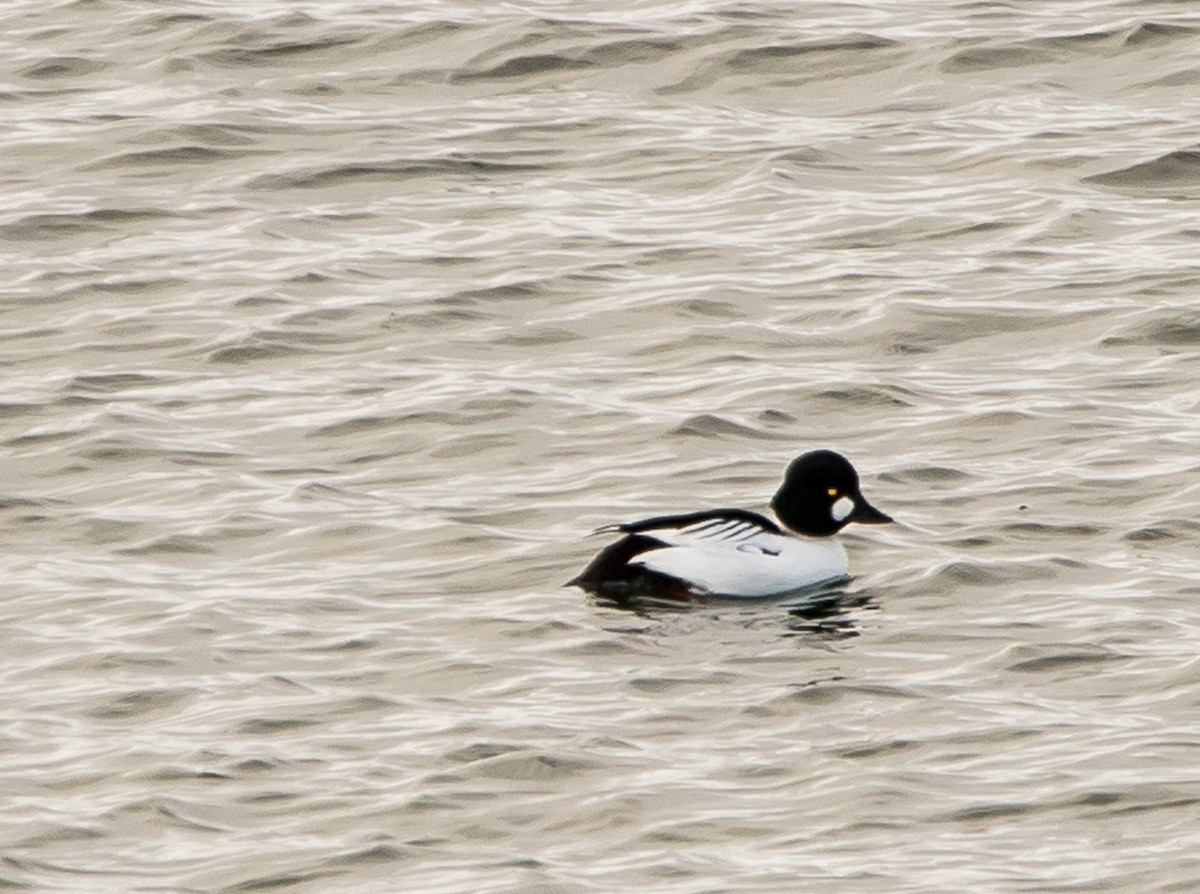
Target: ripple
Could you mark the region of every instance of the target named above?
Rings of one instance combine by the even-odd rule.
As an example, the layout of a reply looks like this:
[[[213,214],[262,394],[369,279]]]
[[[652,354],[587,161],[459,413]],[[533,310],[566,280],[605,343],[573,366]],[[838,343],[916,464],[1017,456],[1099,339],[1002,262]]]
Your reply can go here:
[[[1124,656],[1110,649],[1098,646],[1070,646],[1016,647],[1008,657],[1013,660],[1007,666],[1007,670],[1020,673],[1057,674],[1064,671],[1085,670],[1091,665],[1122,660]]]
[[[1084,178],[1084,182],[1117,187],[1155,189],[1171,189],[1200,185],[1200,150],[1188,148],[1173,151],[1155,159]]]
[[[674,428],[671,433],[674,435],[710,438],[723,438],[732,437],[758,439],[772,438],[776,436],[762,430],[711,414],[702,414],[690,418]]]
[[[194,694],[194,690],[175,690],[153,689],[128,692],[105,699],[103,703],[87,710],[88,716],[103,720],[126,719],[171,708]]]
[[[511,175],[516,176],[532,172],[547,170],[549,165],[478,158],[445,157],[447,158],[405,159],[368,164],[360,163],[336,166],[302,173],[265,175],[255,179],[248,184],[250,188],[273,191],[284,189],[318,189],[339,187],[349,183],[370,183],[376,181],[404,181],[415,178],[464,177]]]
[[[1189,313],[1182,315],[1165,317],[1137,327],[1129,334],[1106,337],[1100,344],[1111,347],[1132,345],[1174,347],[1189,347],[1200,343],[1200,316]]]
[[[107,69],[109,64],[99,60],[76,56],[55,56],[43,60],[20,71],[24,77],[37,80],[55,80],[69,78],[83,77]]]
[[[323,4],[305,14],[207,4],[201,14],[79,2],[4,12],[15,83],[3,95],[4,246],[0,527],[5,579],[0,747],[7,773],[3,883],[35,890],[394,890],[539,890],[772,891],[796,888],[881,891],[1170,889],[1194,882],[1196,682],[1196,268],[1194,80],[1200,28],[1186,5],[1039,6],[1037,15],[998,5],[750,3],[502,6]],[[854,578],[824,592],[771,603],[612,606],[561,585],[596,549],[586,532],[611,520],[710,503],[759,510],[791,457],[823,445],[851,454],[869,493],[904,522],[845,532]],[[1099,862],[1083,843],[1121,839]]]
[[[970,48],[960,51],[941,64],[941,70],[951,73],[975,73],[1046,64],[1055,61],[1055,57],[1052,53],[1023,46]]]
[[[0,238],[16,241],[38,241],[46,239],[62,238],[89,233],[104,229],[106,225],[118,225],[133,222],[151,222],[174,217],[173,213],[156,209],[119,209],[113,208],[74,213],[28,215],[14,222],[0,226]]]
[[[1130,46],[1147,45],[1159,45],[1169,43],[1179,39],[1197,36],[1198,30],[1195,26],[1179,25],[1168,23],[1145,22],[1135,27],[1125,38],[1125,43]]]
[[[296,57],[314,54],[359,43],[359,39],[351,37],[331,37],[302,41],[273,40],[263,35],[260,45],[241,45],[229,46],[203,54],[200,58],[215,65],[236,67],[272,65],[291,61]]]
[[[97,168],[111,168],[159,165],[204,164],[234,160],[247,156],[250,152],[242,150],[215,149],[209,146],[197,145],[183,145],[153,150],[141,150],[117,154],[97,163]]]

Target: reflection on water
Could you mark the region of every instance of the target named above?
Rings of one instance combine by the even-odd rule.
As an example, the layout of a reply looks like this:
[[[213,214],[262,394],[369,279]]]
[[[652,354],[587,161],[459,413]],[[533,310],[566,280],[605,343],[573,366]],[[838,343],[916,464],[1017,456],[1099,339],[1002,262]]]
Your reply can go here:
[[[664,615],[696,612],[721,623],[738,624],[759,629],[776,626],[784,636],[811,635],[842,637],[859,635],[859,618],[862,612],[878,609],[879,603],[867,592],[849,590],[850,580],[845,579],[766,598],[742,599],[697,595],[688,600],[660,599],[649,597],[616,598],[594,595],[589,598],[597,607],[621,610],[652,621]]]

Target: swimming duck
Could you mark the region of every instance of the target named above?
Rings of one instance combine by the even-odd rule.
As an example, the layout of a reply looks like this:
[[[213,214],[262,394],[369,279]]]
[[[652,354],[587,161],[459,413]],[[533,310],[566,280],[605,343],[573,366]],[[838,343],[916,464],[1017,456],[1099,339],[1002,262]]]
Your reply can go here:
[[[845,577],[849,566],[844,546],[833,536],[849,523],[883,524],[893,519],[868,503],[861,491],[857,472],[845,457],[829,449],[804,453],[789,464],[782,483],[770,504],[782,527],[764,515],[741,509],[715,509],[601,527],[596,533],[619,533],[625,536],[603,549],[570,584],[590,592],[619,599],[637,596],[683,599],[706,595],[742,598],[772,596]]]

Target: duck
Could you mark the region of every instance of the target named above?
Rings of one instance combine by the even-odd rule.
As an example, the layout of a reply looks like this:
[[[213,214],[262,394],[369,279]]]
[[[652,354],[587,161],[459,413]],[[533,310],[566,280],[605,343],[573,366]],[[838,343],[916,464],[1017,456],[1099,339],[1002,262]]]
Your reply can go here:
[[[711,509],[676,515],[665,515],[599,528],[595,533],[616,533],[624,536],[602,549],[580,574],[567,583],[593,594],[619,600],[640,597],[688,601],[707,596],[747,599],[777,596],[848,577],[848,559],[843,544],[833,536],[852,523],[873,525],[893,522],[892,517],[872,506],[863,495],[857,471],[844,456],[830,449],[808,451],[791,461],[770,504],[777,521],[747,509]]]

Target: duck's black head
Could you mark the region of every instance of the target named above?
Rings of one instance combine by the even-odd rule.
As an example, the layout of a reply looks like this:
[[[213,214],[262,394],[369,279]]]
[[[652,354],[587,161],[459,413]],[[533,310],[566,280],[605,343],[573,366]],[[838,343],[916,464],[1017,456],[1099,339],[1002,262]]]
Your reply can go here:
[[[831,450],[817,450],[802,455],[791,462],[780,487],[771,502],[772,509],[783,524],[795,532],[809,536],[831,536],[851,522],[874,524],[891,522],[892,518],[871,506],[862,495],[857,472],[848,460]]]

